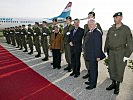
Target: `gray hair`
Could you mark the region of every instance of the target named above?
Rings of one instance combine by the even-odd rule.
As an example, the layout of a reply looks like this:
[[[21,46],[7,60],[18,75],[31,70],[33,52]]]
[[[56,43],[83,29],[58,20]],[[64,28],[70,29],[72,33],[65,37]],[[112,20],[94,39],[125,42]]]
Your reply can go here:
[[[89,19],[88,22],[88,24],[91,22],[95,24],[96,26],[96,21],[93,19]]]

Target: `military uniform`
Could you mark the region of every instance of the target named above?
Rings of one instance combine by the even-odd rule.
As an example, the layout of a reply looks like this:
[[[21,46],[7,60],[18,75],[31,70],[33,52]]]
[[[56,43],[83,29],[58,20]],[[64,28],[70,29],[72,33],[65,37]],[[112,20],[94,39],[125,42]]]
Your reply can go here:
[[[32,36],[34,35],[33,30],[32,28],[28,28],[27,41],[27,42],[29,45],[30,50],[32,50],[27,54],[32,54],[33,52],[33,37]]]
[[[13,27],[10,31],[11,41],[13,46],[16,46],[15,39],[15,30],[13,30]]]
[[[37,26],[34,30],[34,34],[33,39],[34,39],[34,43],[36,50],[38,52],[38,56],[37,54],[36,57],[40,57],[41,55],[40,40],[39,37],[41,34],[40,28],[38,27]]]
[[[64,37],[63,40],[63,44],[65,52],[65,57],[67,64],[68,62],[68,67],[63,70],[71,70],[71,55],[70,48],[69,39],[69,35],[70,31],[74,29],[74,27],[71,23],[68,27],[68,24],[65,28],[64,26],[64,35],[63,33]]]
[[[130,56],[132,52],[131,48],[132,35],[130,30],[129,27],[123,24],[122,25],[122,26],[117,29],[114,24],[108,31],[105,44],[105,52],[108,52],[109,56],[109,71],[111,79],[114,80],[121,82],[123,81],[123,77],[125,68],[127,62],[123,62],[123,58],[126,57],[130,57]]]
[[[8,28],[6,32],[7,42],[9,45],[11,42],[10,33],[9,28]]]
[[[25,52],[29,51],[27,49],[26,37],[27,35],[27,31],[24,27],[21,31],[22,44],[25,49],[24,52]]]
[[[19,30],[18,37],[20,48],[19,50],[22,50],[23,48],[22,41],[22,37],[21,33],[22,29],[20,27]]]
[[[48,41],[47,36],[51,35],[50,34],[50,32],[49,28],[45,27],[42,27],[41,38],[41,45],[43,49],[44,55],[45,53],[45,58],[42,60],[45,60],[43,61],[48,60],[48,47],[49,49],[48,45]]]
[[[20,45],[19,40],[19,29],[15,29],[15,39],[16,37],[17,49]]]

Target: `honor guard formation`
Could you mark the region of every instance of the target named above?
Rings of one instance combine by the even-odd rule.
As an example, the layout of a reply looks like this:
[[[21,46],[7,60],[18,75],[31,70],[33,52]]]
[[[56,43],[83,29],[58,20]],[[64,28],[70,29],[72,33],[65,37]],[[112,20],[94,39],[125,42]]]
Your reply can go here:
[[[43,53],[45,57],[41,60],[44,61],[48,61],[49,59],[49,51],[53,52],[52,53],[53,61],[51,64],[53,65],[53,69],[60,69],[61,67],[61,54],[65,52],[65,58],[68,65],[64,70],[72,73],[69,75],[75,78],[79,77],[80,73],[81,63],[80,58],[83,51],[83,55],[87,72],[85,76],[83,76],[83,79],[88,79],[88,81],[84,83],[87,85],[86,89],[89,90],[95,89],[97,85],[98,71],[98,62],[103,59],[108,57],[109,61],[108,70],[112,84],[111,84],[105,89],[108,91],[114,89],[114,94],[119,94],[119,89],[120,85],[123,81],[123,77],[126,65],[129,58],[133,51],[132,46],[133,46],[133,42],[132,35],[130,28],[126,25],[122,23],[122,20],[123,16],[122,12],[118,12],[113,15],[114,20],[114,24],[110,27],[107,33],[104,49],[104,51],[102,51],[102,41],[103,43],[102,38],[103,32],[101,27],[99,23],[95,21],[95,13],[93,12],[89,12],[88,15],[88,20],[87,24],[84,25],[84,29],[80,27],[80,20],[78,19],[74,19],[74,24],[71,24],[73,20],[70,16],[66,17],[66,26],[63,28],[60,26],[57,19],[53,19],[53,24],[51,28],[48,27],[48,23],[44,20],[41,25],[39,22],[35,22],[35,24],[33,27],[30,23],[27,30],[25,25],[7,28],[3,31],[7,44],[12,45],[20,50],[30,55],[32,55],[36,50],[38,54],[34,56],[37,57],[41,57],[41,53]],[[34,49],[35,46],[35,51]]]

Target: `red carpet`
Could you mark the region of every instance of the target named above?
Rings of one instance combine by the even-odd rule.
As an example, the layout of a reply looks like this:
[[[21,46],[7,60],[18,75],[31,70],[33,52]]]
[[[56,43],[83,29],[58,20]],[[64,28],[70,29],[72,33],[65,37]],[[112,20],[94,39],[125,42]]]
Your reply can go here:
[[[24,63],[20,60],[14,56],[1,46],[0,47],[0,100],[74,100],[74,98],[57,87],[44,78],[34,71]]]

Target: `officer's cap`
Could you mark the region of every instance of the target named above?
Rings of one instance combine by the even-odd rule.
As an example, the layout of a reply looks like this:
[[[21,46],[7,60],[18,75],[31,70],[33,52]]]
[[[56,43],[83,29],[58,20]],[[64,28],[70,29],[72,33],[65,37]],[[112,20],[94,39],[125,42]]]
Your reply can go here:
[[[120,16],[122,16],[122,12],[118,12],[114,14],[113,17]]]
[[[25,25],[21,25],[24,27],[25,27]]]
[[[37,24],[39,27],[39,23],[37,22],[34,23]]]
[[[47,22],[45,21],[41,22],[47,24]]]
[[[88,15],[90,15],[90,14],[94,16],[95,18],[95,13],[93,12],[89,12]]]
[[[55,18],[51,21],[53,21],[57,22],[57,18]]]
[[[72,20],[73,19],[69,16],[65,18],[68,19]]]
[[[28,26],[31,26],[31,24],[28,24]]]

